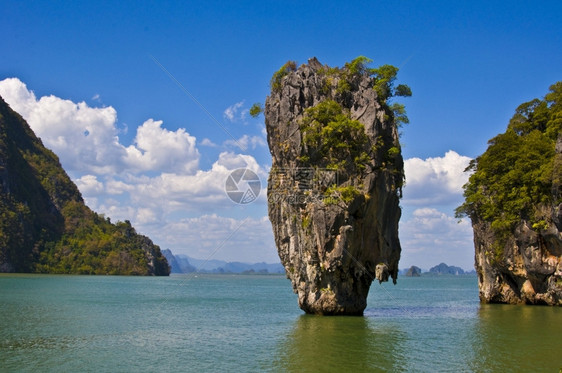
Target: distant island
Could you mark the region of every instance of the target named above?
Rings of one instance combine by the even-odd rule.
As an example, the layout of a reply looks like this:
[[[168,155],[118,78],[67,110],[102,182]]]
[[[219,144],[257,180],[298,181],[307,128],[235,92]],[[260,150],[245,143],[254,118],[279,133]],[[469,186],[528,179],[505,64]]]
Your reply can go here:
[[[113,223],[107,218],[90,210],[85,204],[80,192],[62,167],[57,156],[43,145],[24,119],[17,113],[0,97],[0,272],[17,272],[75,274],[144,275],[168,275],[170,271],[168,263],[158,247],[147,237],[137,233],[129,221]]]
[[[459,267],[455,266],[450,266],[444,263],[439,264],[430,268],[429,271],[424,272],[421,268],[416,266],[412,266],[407,269],[402,269],[399,273],[407,277],[433,276],[449,275],[456,276],[476,276],[476,270],[466,271]]]
[[[229,262],[221,260],[212,260],[196,259],[186,255],[174,254],[170,249],[166,249],[161,251],[170,265],[172,274],[198,273],[217,274],[286,274],[285,270],[281,263],[267,263],[263,262],[257,263]],[[453,276],[476,276],[475,270],[466,271],[459,267],[455,266],[450,266],[444,263],[440,263],[426,271],[415,265],[407,269],[400,269],[399,276],[412,277]]]
[[[171,250],[167,249],[162,251],[163,254],[167,259],[171,267],[171,273],[175,274],[188,273],[203,273],[226,274],[230,273],[237,274],[285,274],[284,267],[279,263],[267,263],[263,262],[257,263],[229,262],[218,260],[211,260],[197,259],[184,255],[174,255]]]

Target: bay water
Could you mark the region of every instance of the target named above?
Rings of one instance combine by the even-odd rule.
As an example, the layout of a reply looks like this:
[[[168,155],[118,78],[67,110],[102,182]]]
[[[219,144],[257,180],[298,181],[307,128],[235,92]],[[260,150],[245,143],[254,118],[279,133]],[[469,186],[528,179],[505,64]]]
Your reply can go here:
[[[397,285],[373,283],[364,317],[327,317],[304,315],[299,309],[289,281],[284,276],[266,275],[174,275],[166,277],[73,276],[2,274],[0,278],[0,371],[7,372],[367,372],[560,372],[562,365],[562,307],[487,305],[479,303],[476,277],[441,277],[399,278]]]

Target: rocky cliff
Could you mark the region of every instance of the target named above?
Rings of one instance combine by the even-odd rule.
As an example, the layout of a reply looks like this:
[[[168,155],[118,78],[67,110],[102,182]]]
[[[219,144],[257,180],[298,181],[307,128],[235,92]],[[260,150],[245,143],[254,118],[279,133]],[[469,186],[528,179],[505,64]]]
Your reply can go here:
[[[536,224],[527,219],[521,220],[516,226],[512,234],[502,243],[500,239],[489,223],[477,216],[473,216],[473,221],[476,269],[478,274],[479,290],[480,299],[485,302],[496,303],[562,305],[562,204],[553,204],[539,206],[542,220],[547,223],[538,229]],[[559,138],[556,147],[556,156],[558,160],[558,164],[562,164],[562,138]],[[502,245],[498,252],[498,244]]]
[[[474,232],[475,264],[478,276],[480,301],[494,303],[562,305],[562,119],[562,81],[550,87],[550,93],[542,100],[535,99],[519,106],[506,131],[492,139],[486,152],[474,161],[469,168],[473,173],[465,187],[465,202],[457,211],[459,216],[468,215],[471,219]]]
[[[268,142],[272,158],[272,167],[268,182],[268,210],[279,255],[295,291],[298,295],[299,306],[307,313],[332,315],[343,314],[357,315],[363,312],[371,283],[375,279],[381,282],[391,278],[396,282],[401,249],[398,234],[398,223],[401,213],[399,202],[404,177],[397,125],[397,115],[403,115],[403,109],[389,107],[386,101],[395,91],[392,85],[397,69],[388,65],[375,69],[368,69],[365,65],[366,59],[359,58],[341,68],[331,68],[320,64],[314,57],[308,63],[297,68],[295,63],[289,62],[274,75],[271,82],[272,90],[265,103],[265,118]]]
[[[56,155],[45,148],[22,117],[11,109],[0,96],[0,272],[32,272],[57,273],[169,275],[169,267],[159,248],[147,237],[137,234],[128,221],[113,224],[107,219],[93,212],[86,206],[78,189],[62,168]]]

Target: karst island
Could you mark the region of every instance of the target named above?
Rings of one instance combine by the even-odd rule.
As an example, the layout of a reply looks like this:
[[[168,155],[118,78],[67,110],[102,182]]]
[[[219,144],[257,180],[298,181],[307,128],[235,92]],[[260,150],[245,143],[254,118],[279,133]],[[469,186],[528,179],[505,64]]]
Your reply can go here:
[[[398,224],[401,213],[399,202],[404,181],[403,161],[400,148],[398,127],[407,121],[403,104],[389,102],[395,96],[411,96],[411,89],[404,84],[394,85],[398,68],[390,65],[369,68],[371,61],[364,57],[359,57],[341,67],[330,67],[322,64],[315,58],[300,66],[290,60],[271,79],[271,92],[262,108],[259,104],[253,107],[252,114],[264,112],[269,147],[272,157],[272,165],[268,182],[268,211],[278,252],[294,290],[298,295],[299,306],[307,313],[327,315],[361,315],[366,307],[366,300],[371,283],[375,280],[382,282],[391,278],[396,283],[401,248],[398,233]]]

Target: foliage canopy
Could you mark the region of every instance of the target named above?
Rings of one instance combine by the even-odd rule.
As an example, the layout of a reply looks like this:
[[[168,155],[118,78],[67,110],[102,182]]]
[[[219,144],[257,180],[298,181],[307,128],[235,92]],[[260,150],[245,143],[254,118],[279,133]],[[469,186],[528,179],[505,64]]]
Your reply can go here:
[[[561,155],[555,152],[556,143],[562,132],[562,81],[550,86],[550,90],[543,100],[535,99],[520,105],[511,120],[505,133],[498,135],[489,141],[489,146],[486,152],[471,162],[467,170],[473,172],[464,188],[465,202],[455,210],[457,217],[469,216],[473,218],[479,218],[491,224],[492,229],[501,237],[506,237],[522,219],[530,221],[536,230],[544,229],[548,224],[540,212],[540,206],[561,203],[560,182],[562,178],[562,162]]]
[[[328,163],[325,167],[337,170],[343,170],[353,166],[360,169],[364,168],[366,163],[369,159],[368,155],[364,148],[367,141],[364,125],[358,121],[351,119],[349,114],[344,110],[340,104],[332,100],[325,100],[313,107],[306,109],[305,114],[301,122],[301,129],[303,133],[303,142],[312,152],[309,156],[311,160],[316,161],[321,158],[326,159]]]

